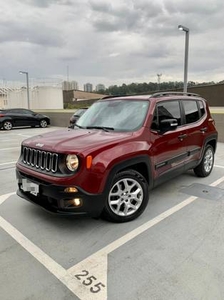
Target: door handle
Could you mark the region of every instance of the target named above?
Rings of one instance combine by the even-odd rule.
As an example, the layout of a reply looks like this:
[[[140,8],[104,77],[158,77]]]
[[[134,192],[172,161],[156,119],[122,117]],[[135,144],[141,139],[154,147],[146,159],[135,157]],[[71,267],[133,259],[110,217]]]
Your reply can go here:
[[[203,133],[207,131],[207,127],[203,127],[205,128],[201,128],[200,131]]]
[[[187,134],[182,134],[178,136],[178,138],[180,141],[184,141],[182,140],[185,139],[187,136]]]

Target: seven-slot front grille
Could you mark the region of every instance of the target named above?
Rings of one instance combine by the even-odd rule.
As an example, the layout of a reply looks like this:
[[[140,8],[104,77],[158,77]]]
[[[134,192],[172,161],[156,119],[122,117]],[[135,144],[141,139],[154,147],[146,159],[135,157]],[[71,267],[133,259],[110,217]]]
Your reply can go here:
[[[23,163],[34,168],[49,172],[56,173],[58,170],[58,154],[40,150],[35,149],[26,147],[23,147],[22,155],[22,159]]]

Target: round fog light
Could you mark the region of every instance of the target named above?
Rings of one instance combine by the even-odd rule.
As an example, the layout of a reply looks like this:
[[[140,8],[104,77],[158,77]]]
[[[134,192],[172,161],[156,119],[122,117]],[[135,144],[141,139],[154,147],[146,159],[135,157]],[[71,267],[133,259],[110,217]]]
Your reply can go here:
[[[78,207],[82,205],[82,202],[80,198],[74,198],[73,200],[74,206]]]
[[[83,200],[80,198],[75,198],[71,199],[66,199],[62,200],[63,202],[62,201],[62,206],[66,209],[72,209],[81,207],[83,204]]]

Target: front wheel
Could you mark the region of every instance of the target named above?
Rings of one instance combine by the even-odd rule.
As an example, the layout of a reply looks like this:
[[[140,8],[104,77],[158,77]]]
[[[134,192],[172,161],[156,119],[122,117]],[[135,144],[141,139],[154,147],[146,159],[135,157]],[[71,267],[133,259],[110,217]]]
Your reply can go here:
[[[109,191],[105,207],[103,211],[102,216],[106,219],[113,222],[127,222],[132,220],[136,218],[142,214],[145,209],[147,205],[149,196],[148,185],[145,179],[141,174],[134,170],[128,170],[118,173],[115,177],[112,186]]]
[[[40,127],[42,128],[46,128],[47,126],[48,125],[46,120],[41,120],[40,123]]]
[[[3,124],[3,129],[6,130],[11,130],[13,126],[11,121],[5,121]]]
[[[194,169],[195,174],[199,177],[207,177],[211,172],[213,168],[214,162],[214,150],[212,146],[208,145],[207,145],[205,149],[201,163]]]

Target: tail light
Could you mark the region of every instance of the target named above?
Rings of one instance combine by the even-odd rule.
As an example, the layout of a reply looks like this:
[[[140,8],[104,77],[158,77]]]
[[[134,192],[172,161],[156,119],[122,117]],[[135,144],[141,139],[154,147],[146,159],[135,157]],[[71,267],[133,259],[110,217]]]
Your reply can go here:
[[[4,117],[5,115],[4,114],[0,114],[0,117]]]
[[[210,119],[207,121],[211,122],[215,127],[215,120],[213,118],[208,118]]]

